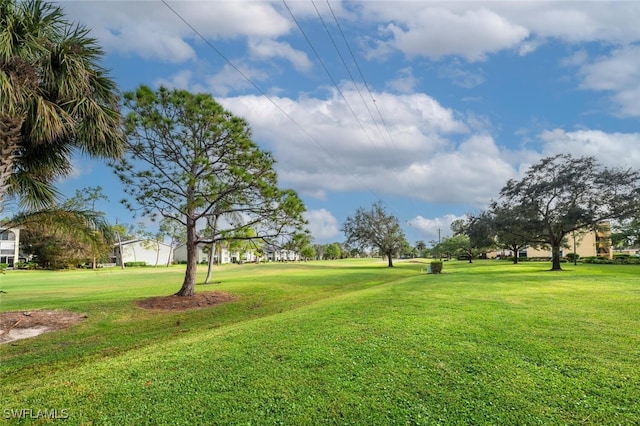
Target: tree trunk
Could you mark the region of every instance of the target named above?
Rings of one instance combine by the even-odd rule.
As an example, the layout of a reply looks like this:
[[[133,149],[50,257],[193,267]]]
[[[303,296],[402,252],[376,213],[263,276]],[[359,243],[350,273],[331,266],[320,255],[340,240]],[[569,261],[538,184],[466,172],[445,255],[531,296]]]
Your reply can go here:
[[[121,265],[121,269],[123,270],[125,269],[123,253],[123,249],[122,244],[121,237],[119,233],[116,233],[116,236],[118,240],[118,249],[120,257]],[[117,265],[117,256],[115,259]]]
[[[153,267],[157,268],[159,264],[160,254],[160,242],[158,241],[156,241],[157,247],[156,259],[155,266]]]
[[[552,266],[551,270],[554,271],[558,271],[562,270],[560,262],[560,244],[558,243],[559,244],[554,244],[552,247]]]
[[[204,283],[207,284],[210,282],[213,272],[213,265],[216,252],[216,247],[215,242],[212,242],[210,248],[210,252],[208,262],[207,274]]]
[[[387,253],[388,261],[388,267],[393,267],[392,254],[392,252],[388,252],[390,253]]]
[[[195,222],[191,217],[187,217],[187,236],[186,240],[187,256],[187,262],[185,276],[181,289],[174,295],[187,297],[195,295],[195,284],[197,268],[197,249],[196,226]]]
[[[13,174],[15,161],[18,156],[18,152],[20,139],[20,135],[23,117],[13,117],[3,114],[0,117],[0,215],[3,213],[5,198],[9,191],[9,179]]]
[[[513,250],[514,254],[513,260],[513,264],[518,264],[519,250]]]

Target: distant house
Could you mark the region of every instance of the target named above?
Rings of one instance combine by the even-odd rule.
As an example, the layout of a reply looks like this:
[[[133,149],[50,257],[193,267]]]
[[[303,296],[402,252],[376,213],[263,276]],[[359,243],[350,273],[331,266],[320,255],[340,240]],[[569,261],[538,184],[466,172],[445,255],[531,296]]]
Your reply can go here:
[[[174,249],[173,260],[177,263],[185,263],[187,260],[187,244],[183,244],[178,246]],[[198,244],[196,248],[196,263],[208,263],[208,250],[204,244]]]
[[[613,251],[611,245],[611,233],[605,225],[602,230],[594,231],[589,231],[585,233],[571,233],[566,236],[566,240],[567,246],[561,248],[561,256],[565,256],[570,253],[573,253],[574,245],[576,253],[582,258],[596,256],[613,258]],[[518,256],[534,258],[537,257],[552,257],[551,247],[539,247],[541,248],[526,247],[521,250]],[[501,250],[487,253],[487,257],[491,258],[509,256],[514,255],[508,250]]]
[[[256,260],[256,255],[252,252],[247,252],[243,254],[239,251],[230,252],[227,246],[223,244],[217,244],[214,260],[214,263],[219,264],[237,263],[246,262],[251,262]],[[209,247],[205,244],[198,244],[196,251],[196,255],[197,263],[207,263],[209,258]],[[187,249],[185,244],[176,247],[174,254],[174,260],[178,263],[184,263],[187,259]]]
[[[151,240],[134,239],[114,244],[111,258],[111,262],[120,266],[129,262],[143,262],[147,265],[155,266],[171,264],[173,251],[171,246],[164,243]],[[122,253],[119,251],[122,246]]]
[[[19,257],[19,244],[20,230],[17,228],[0,228],[0,263],[8,265],[9,268],[13,268]]]
[[[300,259],[299,253],[293,250],[282,249],[274,246],[268,246],[263,248],[268,261],[299,261]]]
[[[214,260],[214,264],[244,263],[264,261],[299,260],[299,257],[296,252],[285,250],[278,250],[273,248],[265,252],[264,256],[258,256],[255,250],[239,251],[241,250],[230,251],[226,243],[219,243],[216,248]],[[197,245],[197,253],[196,255],[197,263],[208,263],[209,247],[204,244]],[[184,263],[187,259],[187,254],[186,245],[183,244],[174,250],[174,260],[178,263]]]

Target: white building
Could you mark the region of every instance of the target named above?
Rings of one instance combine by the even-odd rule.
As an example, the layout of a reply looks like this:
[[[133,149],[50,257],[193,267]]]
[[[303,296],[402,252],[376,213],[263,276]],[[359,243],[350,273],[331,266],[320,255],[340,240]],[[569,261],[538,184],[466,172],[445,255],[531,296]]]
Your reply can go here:
[[[174,249],[173,260],[177,263],[183,263],[187,261],[187,248],[186,243],[178,246]],[[205,253],[205,244],[198,244],[196,251],[196,260],[199,264],[208,262],[208,249]]]
[[[120,266],[129,262],[145,262],[146,265],[157,266],[170,264],[173,259],[173,250],[171,246],[161,242],[150,240],[134,239],[114,244],[113,251],[111,258],[112,263]],[[120,247],[122,247],[122,253],[120,253]]]
[[[20,230],[16,228],[0,228],[0,263],[8,265],[9,268],[13,268],[18,261],[19,255],[19,244]]]

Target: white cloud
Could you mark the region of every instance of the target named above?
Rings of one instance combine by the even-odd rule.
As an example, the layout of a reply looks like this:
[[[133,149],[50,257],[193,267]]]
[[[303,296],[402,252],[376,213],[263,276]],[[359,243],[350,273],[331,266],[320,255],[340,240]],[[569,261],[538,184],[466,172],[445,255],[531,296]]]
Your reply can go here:
[[[319,210],[312,210],[305,212],[304,217],[308,222],[308,228],[315,242],[326,242],[333,241],[338,236],[339,232],[338,221],[332,214],[332,213],[325,209],[321,209]]]
[[[371,58],[376,56],[387,57],[392,49],[399,51],[410,57],[423,56],[435,59],[453,55],[460,56],[471,62],[484,60],[488,55],[504,50],[515,49],[522,56],[534,51],[549,38],[557,39],[570,43],[577,43],[599,41],[616,45],[623,45],[640,41],[640,2],[578,2],[556,1],[502,2],[479,2],[465,1],[445,2],[429,1],[425,2],[359,2],[361,18],[378,24],[383,31],[378,38],[367,41],[372,50],[367,54]]]
[[[465,70],[459,63],[459,61],[453,61],[451,64],[442,65],[439,69],[438,74],[440,78],[445,78],[451,81],[454,85],[465,88],[472,88],[484,83],[485,77],[481,71],[473,71]]]
[[[132,53],[144,58],[154,58],[163,61],[177,63],[195,59],[195,52],[189,42],[193,40],[201,44],[199,36],[193,31],[208,39],[247,37],[275,38],[288,33],[292,27],[292,23],[280,14],[270,2],[239,1],[191,2],[169,2],[170,8],[161,2],[141,1],[127,2],[125,7],[114,7],[114,4],[125,4],[124,2],[96,1],[62,1],[62,6],[70,19],[81,22],[92,29],[92,35],[98,38],[101,45],[111,52]]]
[[[543,151],[544,156],[562,153],[570,153],[577,156],[587,155],[596,157],[598,161],[609,167],[631,167],[640,170],[640,133],[607,133],[597,130],[583,130],[570,132],[560,129],[549,130],[541,133],[540,138],[544,144]]]
[[[583,78],[581,88],[585,89],[612,92],[611,99],[616,105],[621,115],[636,117],[640,116],[640,46],[628,46],[614,50],[607,56],[599,58],[592,62],[583,66],[580,72]]]
[[[387,87],[396,91],[400,93],[406,93],[404,94],[412,93],[419,81],[415,76],[411,67],[407,67],[397,71],[399,76],[395,79],[388,81],[386,85]]]
[[[272,151],[278,160],[277,168],[281,180],[285,185],[294,187],[302,194],[324,197],[328,191],[368,191],[378,194],[409,197],[427,201],[461,203],[467,205],[484,205],[497,193],[506,180],[516,174],[492,139],[488,134],[471,135],[458,144],[455,139],[467,133],[470,128],[450,110],[445,108],[425,94],[396,95],[375,92],[374,97],[385,119],[386,127],[374,124],[363,111],[359,111],[359,123],[349,112],[341,99],[334,95],[327,99],[309,98],[292,99],[286,98],[273,99],[299,126],[293,123],[266,99],[252,96],[219,99],[225,107],[252,123],[254,139]],[[351,90],[344,90],[345,95],[355,104],[357,97]]]
[[[264,80],[269,77],[268,73],[264,70],[245,64],[238,62],[234,64],[236,68],[229,65],[225,64],[220,71],[206,78],[206,84],[214,96],[226,96],[229,92],[245,90],[252,88],[253,84]],[[241,75],[238,70],[243,74]]]
[[[293,49],[290,44],[263,38],[259,39],[250,40],[249,45],[249,53],[256,59],[261,60],[279,57],[287,60],[299,71],[305,72],[311,69],[312,65],[305,52]]]
[[[487,8],[474,6],[461,10],[456,6],[444,8],[440,4],[418,3],[424,7],[414,10],[410,13],[406,13],[407,3],[392,4],[399,9],[389,19],[393,21],[385,25],[383,35],[388,34],[392,37],[384,45],[391,46],[410,57],[424,56],[436,59],[450,55],[459,55],[470,61],[481,61],[486,59],[487,54],[515,47],[528,37],[529,31],[523,26],[510,22],[502,16]],[[376,9],[376,4],[367,6]],[[401,11],[405,12],[404,16],[400,16]]]
[[[449,214],[442,217],[434,218],[426,218],[422,216],[417,216],[409,220],[408,223],[411,227],[417,230],[421,238],[427,243],[437,243],[439,238],[441,239],[453,235],[450,226],[455,220],[464,219],[464,216],[458,216]]]

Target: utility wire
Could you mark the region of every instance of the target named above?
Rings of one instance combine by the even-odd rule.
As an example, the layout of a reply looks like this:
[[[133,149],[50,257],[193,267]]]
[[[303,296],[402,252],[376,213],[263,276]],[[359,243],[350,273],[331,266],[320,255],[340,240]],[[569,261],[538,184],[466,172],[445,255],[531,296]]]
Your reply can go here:
[[[285,7],[288,11],[294,21],[323,68],[325,72],[328,76],[350,111],[360,126],[366,136],[369,140],[371,144],[375,147],[375,145],[369,134],[361,121],[355,112],[334,78],[331,74],[321,57],[297,19],[287,4],[286,0],[282,0]]]
[[[327,5],[342,36],[344,42],[349,52],[363,82],[367,90],[376,109],[382,123],[385,128],[390,139],[393,145],[397,151],[397,147],[387,124],[386,123],[380,110],[368,84],[360,67],[353,51],[350,46],[348,42],[345,34],[337,18],[333,9],[330,4],[329,0],[326,0]]]
[[[376,127],[376,128],[382,137],[382,133],[379,126],[377,121],[374,116],[368,104],[365,100],[359,86],[349,68],[338,46],[319,10],[314,0],[311,0],[317,15],[321,22],[331,42],[347,72],[366,109],[368,113]]]
[[[239,68],[232,62],[212,43],[207,39],[190,23],[183,17],[172,7],[165,0],[160,1],[170,10],[186,25],[208,46],[214,51],[229,65],[236,71],[258,91],[263,96],[282,113],[300,130],[307,136],[321,149],[334,160],[338,160],[331,152],[318,143],[316,139],[299,123],[273,99],[252,80]]]
[[[338,164],[341,164],[341,159],[338,158],[331,152],[323,146],[299,123],[272,98],[234,64],[212,43],[208,40],[190,23],[173,8],[168,4],[166,0],[161,0],[162,3],[177,17],[186,25],[209,47],[215,52],[228,64],[246,80],[263,96],[281,112],[319,148]],[[369,190],[376,198],[380,199],[380,196],[370,189]],[[352,174],[358,179],[360,179],[358,175]]]

